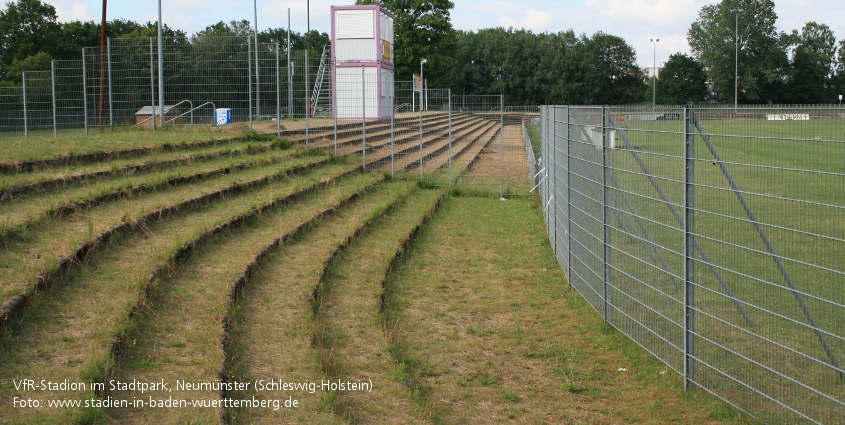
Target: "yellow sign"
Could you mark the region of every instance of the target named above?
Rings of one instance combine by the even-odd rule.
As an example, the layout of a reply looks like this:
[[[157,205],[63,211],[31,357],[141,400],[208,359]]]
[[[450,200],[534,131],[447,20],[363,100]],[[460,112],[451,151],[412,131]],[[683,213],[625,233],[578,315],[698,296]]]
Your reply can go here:
[[[392,46],[389,42],[385,41],[382,41],[382,61],[390,63],[393,63],[392,53]]]

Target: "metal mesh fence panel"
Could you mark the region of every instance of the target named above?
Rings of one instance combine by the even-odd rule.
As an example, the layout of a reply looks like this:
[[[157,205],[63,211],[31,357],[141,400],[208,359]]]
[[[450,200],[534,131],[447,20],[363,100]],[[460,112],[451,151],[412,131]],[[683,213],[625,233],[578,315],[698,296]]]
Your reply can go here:
[[[688,386],[699,386],[767,422],[840,423],[845,414],[842,361],[845,354],[845,293],[840,289],[845,275],[845,233],[841,224],[845,219],[845,114],[840,107],[694,107],[618,107],[590,108],[543,107],[541,162],[554,165],[541,170],[550,185],[541,188],[544,210],[556,256],[573,286],[613,325],[685,377]]]
[[[7,137],[22,137],[25,135],[23,99],[23,87],[0,87],[0,133]]]
[[[85,115],[83,95],[83,86],[82,63],[81,59],[71,61],[53,61],[53,74],[55,93],[56,126],[58,131],[67,131],[71,130],[80,131],[85,131]]]

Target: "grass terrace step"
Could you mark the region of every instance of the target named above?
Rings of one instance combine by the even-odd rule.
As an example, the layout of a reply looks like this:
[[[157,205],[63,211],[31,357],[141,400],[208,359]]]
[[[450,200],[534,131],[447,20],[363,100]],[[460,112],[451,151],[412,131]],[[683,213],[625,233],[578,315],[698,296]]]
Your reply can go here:
[[[225,199],[242,191],[261,186],[276,180],[283,180],[292,172],[300,172],[332,160],[325,157],[309,156],[291,159],[283,164],[269,164],[178,186],[170,190],[151,192],[105,204],[97,208],[82,211],[62,221],[51,220],[10,239],[2,246],[3,252],[1,267],[5,271],[0,277],[0,305],[5,307],[11,296],[31,294],[61,273],[62,267],[70,267],[81,259],[75,251],[82,251],[82,257],[90,248],[85,247],[86,243],[96,249],[97,242],[127,223],[148,221],[156,218],[158,211],[181,209],[220,198]],[[341,173],[354,169],[355,165],[340,164],[329,168],[333,172]],[[0,316],[0,322],[8,318]]]
[[[350,223],[341,230],[337,226],[323,225],[304,235],[293,244],[284,245],[277,253],[268,258],[265,266],[254,276],[239,302],[230,332],[230,365],[228,374],[233,380],[246,381],[280,379],[286,382],[314,383],[319,386],[322,380],[328,378],[321,366],[315,363],[316,354],[312,346],[314,332],[313,309],[308,300],[318,286],[329,262],[349,241],[349,233],[363,230],[359,223]],[[318,389],[313,393],[306,391],[256,391],[253,387],[248,391],[226,393],[231,398],[285,399],[292,397],[300,402],[298,409],[229,409],[229,423],[347,423],[334,413],[331,401],[332,393]],[[391,216],[409,208],[417,208],[420,194],[416,191],[409,195],[408,200],[386,214]],[[386,185],[398,185],[402,191],[407,191],[412,182],[396,181]],[[380,220],[373,224],[372,232],[380,232]]]
[[[271,143],[258,144],[251,142],[233,143],[218,145],[186,151],[178,150],[163,152],[156,151],[141,156],[107,162],[62,166],[0,176],[0,201],[7,201],[12,198],[54,187],[70,185],[82,181],[125,175],[144,173],[225,157],[264,152],[272,147]]]
[[[390,355],[390,328],[384,326],[381,317],[384,279],[394,262],[404,251],[406,245],[432,212],[443,195],[441,190],[420,190],[412,202],[383,217],[368,231],[355,241],[335,259],[322,282],[324,290],[316,317],[318,349],[321,362],[331,381],[372,382],[372,391],[352,391],[338,392],[332,401],[332,411],[350,423],[371,423],[394,424],[428,423],[421,410],[410,401],[415,395],[404,371]]]
[[[26,377],[61,382],[66,379],[72,382],[102,381],[109,371],[113,337],[129,332],[132,322],[127,320],[127,315],[145,288],[150,274],[173,260],[173,255],[199,237],[204,230],[257,210],[261,205],[272,204],[302,190],[321,186],[350,170],[348,165],[338,164],[323,167],[295,179],[284,180],[211,204],[206,204],[189,213],[185,211],[166,221],[146,223],[141,234],[115,240],[105,249],[98,252],[82,267],[55,287],[49,295],[33,299],[20,321],[0,342],[0,397],[33,396],[15,391],[12,380]],[[0,421],[13,417],[22,422],[46,421],[63,423],[85,419],[86,415],[99,412],[51,409],[46,408],[12,412],[9,403],[0,406]],[[37,396],[46,399],[88,399],[94,394],[87,390],[81,391],[40,391]]]
[[[64,216],[101,203],[146,192],[162,190],[185,183],[236,172],[239,170],[288,161],[292,157],[301,155],[303,151],[291,150],[221,158],[183,165],[175,169],[162,170],[148,174],[137,174],[117,175],[107,178],[81,181],[69,186],[54,188],[43,193],[25,195],[2,203],[0,234],[17,231],[33,220]]]
[[[144,155],[155,151],[186,150],[228,143],[242,139],[200,129],[178,129],[166,128],[158,131],[110,131],[85,135],[67,136],[60,139],[44,138],[19,139],[4,141],[4,148],[0,153],[0,174],[10,174],[35,170],[43,168],[95,162],[107,161]]]
[[[306,196],[300,201],[280,211],[262,215],[247,225],[206,244],[182,267],[155,282],[146,311],[138,320],[139,325],[131,337],[133,342],[121,355],[114,378],[127,381],[135,379],[146,382],[183,380],[195,383],[205,383],[224,378],[221,374],[224,354],[221,342],[226,339],[221,324],[228,313],[229,299],[240,276],[260,253],[282,236],[304,231],[309,226],[332,226],[339,231],[344,223],[365,221],[375,211],[396,200],[401,193],[395,184],[374,189],[368,194],[362,194],[382,179],[380,175],[368,173],[346,179],[325,190]],[[111,410],[109,417],[121,423],[187,423],[193,421],[213,423],[220,417],[221,409],[213,408],[160,409],[147,406],[143,408],[123,408]],[[178,399],[217,398],[221,393],[217,391],[180,391],[174,388],[172,392],[117,392],[108,395],[119,399],[166,398],[171,396]],[[333,211],[338,217],[319,218]]]

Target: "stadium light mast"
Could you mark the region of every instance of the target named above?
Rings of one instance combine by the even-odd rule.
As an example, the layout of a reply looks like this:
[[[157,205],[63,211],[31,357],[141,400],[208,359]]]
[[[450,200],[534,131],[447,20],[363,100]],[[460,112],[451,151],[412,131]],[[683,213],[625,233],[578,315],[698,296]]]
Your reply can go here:
[[[653,110],[656,106],[656,75],[657,71],[656,62],[656,43],[660,41],[657,37],[649,40],[653,43],[653,52],[652,71],[652,75],[653,97]]]
[[[738,15],[745,10],[741,8],[737,8],[735,9],[731,9],[730,11],[735,14],[735,73],[735,94],[734,99],[735,109],[735,113],[738,112],[738,41],[739,37],[738,30]]]

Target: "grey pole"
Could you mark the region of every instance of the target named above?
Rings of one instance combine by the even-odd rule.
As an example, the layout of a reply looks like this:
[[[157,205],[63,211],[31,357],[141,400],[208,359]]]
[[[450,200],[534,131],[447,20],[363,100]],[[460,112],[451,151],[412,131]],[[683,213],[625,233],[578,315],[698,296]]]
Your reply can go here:
[[[390,125],[391,131],[391,178],[395,178],[395,108],[391,113],[391,127]],[[395,101],[394,99],[391,99],[391,105],[393,105]]]
[[[280,74],[280,66],[279,45],[278,41],[275,46],[276,60],[276,105],[277,137],[281,137],[281,114],[280,107],[281,109]]]
[[[255,51],[256,55],[255,60],[256,91],[256,108],[255,112],[258,120],[260,120],[260,70],[259,53],[258,34],[257,11],[257,0],[254,0],[254,17],[255,21],[254,35]]]
[[[656,38],[650,40],[653,44],[653,52],[652,71],[652,75],[653,97],[653,110],[656,106],[656,68],[657,70],[656,63],[656,44],[660,40]]]
[[[163,63],[164,65],[163,44],[163,26],[162,17],[161,0],[159,0],[158,3],[158,75],[159,83],[158,87],[159,101],[159,123],[163,124],[164,104],[165,103],[164,96],[164,70]],[[155,121],[154,117],[155,115],[155,108],[153,111],[153,121]]]
[[[423,102],[423,66],[427,61],[425,58],[420,61],[420,100],[419,123],[419,150],[420,154],[419,161],[419,175],[421,181],[423,177],[422,165],[423,159],[423,132],[422,128]]]
[[[695,377],[694,362],[695,354],[694,345],[695,325],[694,268],[695,264],[694,253],[695,249],[694,240],[694,176],[695,154],[694,145],[695,135],[691,121],[691,111],[689,107],[684,107],[685,146],[685,185],[684,202],[685,218],[684,225],[685,243],[684,250],[685,302],[684,306],[685,310],[684,320],[685,326],[684,351],[684,389],[693,389]]]
[[[504,155],[503,134],[503,95],[500,95],[500,158],[500,198],[503,198],[504,192],[504,172],[503,170],[504,166],[503,153]]]
[[[85,134],[89,135],[88,116],[88,104],[87,99],[88,95],[87,90],[87,78],[85,54],[85,48],[83,48],[82,62],[83,84],[83,114]]]
[[[287,68],[288,90],[288,106],[287,115],[292,117],[293,113],[293,90],[292,92],[293,85],[292,74],[293,68],[291,60],[291,46],[290,35],[291,29],[290,8],[288,8],[288,21],[287,44]]]
[[[601,128],[602,140],[601,146],[602,154],[602,188],[603,195],[602,200],[603,204],[602,213],[604,256],[604,319],[609,325],[612,321],[612,301],[611,280],[612,276],[611,261],[611,230],[609,214],[610,210],[608,177],[610,164],[610,150],[608,145],[607,122],[607,108],[602,106],[602,130]]]
[[[56,108],[57,104],[56,99],[55,69],[55,61],[51,61],[51,80],[52,102],[53,128],[53,134],[55,139],[57,136],[57,113]]]
[[[452,114],[451,93],[451,89],[448,89],[448,114],[449,130],[448,132],[449,136],[448,149],[449,171],[449,183],[450,189],[453,185],[452,172]]]
[[[155,73],[154,50],[154,44],[153,39],[154,38],[150,37],[150,78],[151,100],[152,111],[151,112],[152,125],[151,128],[155,130],[156,129],[155,116],[155,108],[156,104],[155,95]]]
[[[735,97],[734,95],[735,113],[739,112],[738,111],[738,15],[745,10],[737,7],[737,9],[730,9],[735,15],[736,22],[735,23]]]
[[[247,35],[248,57],[247,61],[248,67],[248,93],[249,101],[248,111],[249,119],[249,127],[251,131],[253,128],[253,98],[252,83],[253,79],[251,62],[252,52],[252,45],[250,41]]]
[[[108,85],[109,107],[109,126],[113,127],[113,96],[112,89],[113,91],[112,76],[112,66],[110,50],[110,44],[111,46],[110,37],[107,40],[107,53],[106,51],[107,59]]]
[[[25,139],[28,139],[28,120],[27,97],[26,70],[22,74],[22,93],[23,115],[23,119]]]
[[[362,168],[366,171],[366,96],[365,73],[365,68],[363,64],[361,68],[362,72],[362,136]]]

